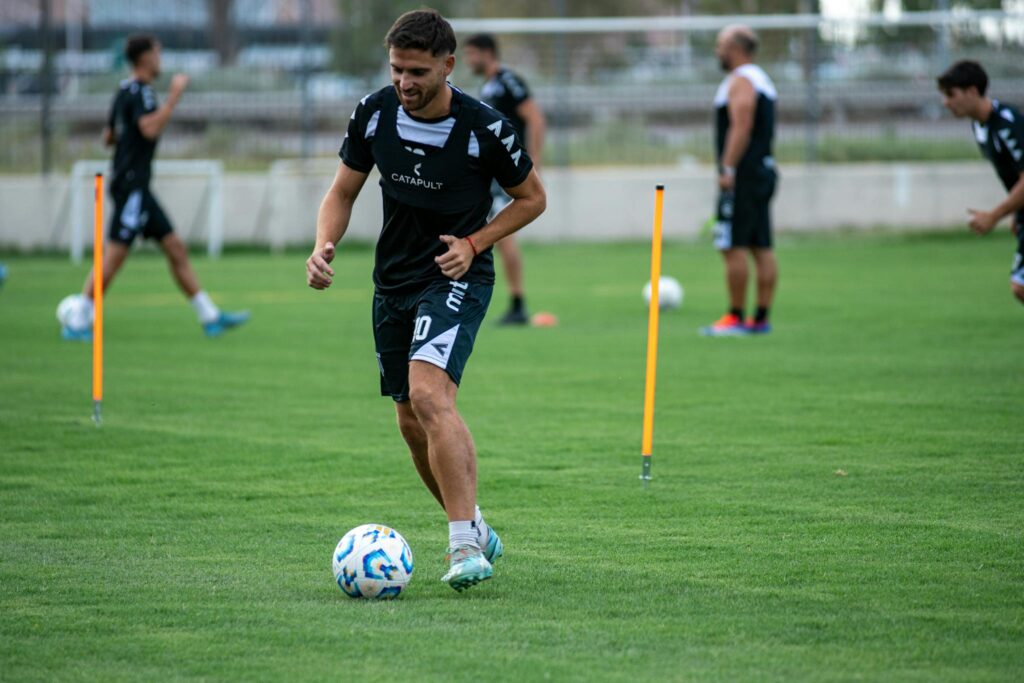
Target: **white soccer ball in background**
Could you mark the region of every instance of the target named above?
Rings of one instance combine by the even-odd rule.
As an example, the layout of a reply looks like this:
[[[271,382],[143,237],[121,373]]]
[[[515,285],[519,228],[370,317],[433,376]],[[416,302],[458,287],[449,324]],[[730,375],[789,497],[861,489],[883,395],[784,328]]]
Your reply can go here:
[[[677,279],[667,276],[661,276],[659,280],[659,309],[675,309],[681,307],[684,297],[684,289]],[[649,305],[651,300],[652,288],[651,282],[648,282],[643,289],[643,295],[645,302]]]
[[[88,329],[93,323],[93,311],[81,294],[71,294],[62,299],[57,308],[56,315],[58,321],[63,325],[75,330]]]
[[[383,525],[367,524],[352,529],[340,540],[333,554],[333,571],[337,584],[346,595],[353,598],[397,598],[410,580],[413,573],[413,557],[407,542],[397,531]]]

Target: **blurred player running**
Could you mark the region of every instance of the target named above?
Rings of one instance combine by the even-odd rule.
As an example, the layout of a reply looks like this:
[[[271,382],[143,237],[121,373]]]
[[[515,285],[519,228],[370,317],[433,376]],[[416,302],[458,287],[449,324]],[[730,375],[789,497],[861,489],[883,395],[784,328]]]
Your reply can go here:
[[[399,429],[408,445],[420,478],[444,509],[449,521],[449,572],[441,579],[458,591],[492,577],[492,562],[503,554],[500,538],[487,527],[476,504],[476,453],[473,440],[455,405],[459,384],[491,297],[494,280],[492,246],[540,216],[546,204],[544,189],[514,129],[500,114],[447,83],[455,62],[456,38],[449,23],[432,9],[408,12],[397,20],[386,37],[393,84],[363,98],[352,115],[340,153],[342,162],[320,208],[315,249],[307,261],[307,283],[315,289],[326,289],[332,284],[335,247],[348,227],[354,202],[374,165],[380,171],[385,220],[377,243],[374,275],[373,326],[383,394],[395,401]],[[489,221],[491,180],[496,180],[514,199],[506,209]]]
[[[720,190],[715,237],[715,245],[723,254],[729,298],[729,310],[722,318],[700,331],[709,336],[730,336],[768,333],[772,329],[768,320],[778,275],[778,268],[773,249],[770,203],[775,190],[777,176],[772,151],[775,122],[776,90],[770,78],[753,60],[758,46],[757,36],[748,28],[736,26],[724,29],[718,36],[715,50],[722,68],[729,74],[719,88],[714,101],[716,116],[716,150],[719,168],[718,186]],[[757,309],[753,319],[743,320],[748,280],[748,254],[753,257],[757,275]]]
[[[172,78],[167,101],[159,107],[151,84],[160,75],[161,45],[155,38],[143,34],[128,38],[124,53],[132,68],[131,78],[122,82],[114,99],[103,136],[105,145],[115,147],[110,188],[113,206],[103,265],[104,291],[108,287],[128,256],[133,241],[140,235],[157,241],[167,258],[173,277],[194,308],[205,333],[212,338],[246,321],[250,315],[246,312],[230,313],[220,311],[200,285],[190,263],[185,245],[173,231],[171,224],[150,189],[151,165],[158,141],[188,83],[187,75],[177,74]],[[62,336],[66,339],[89,341],[92,336],[93,300],[93,273],[90,272],[69,320],[62,325]]]
[[[546,122],[543,112],[532,97],[524,79],[499,63],[497,42],[492,35],[478,34],[469,38],[463,52],[466,62],[474,74],[488,78],[481,91],[481,100],[504,115],[525,143],[527,152],[534,161],[535,167],[541,162],[546,128]],[[511,298],[510,308],[499,323],[506,325],[523,325],[529,321],[525,304],[522,256],[514,237],[510,236],[497,243],[508,282]],[[492,186],[493,205],[489,219],[493,218],[512,201],[496,181]]]
[[[960,61],[953,65],[937,79],[945,106],[956,118],[971,118],[974,137],[982,153],[992,164],[998,176],[1009,194],[1005,200],[989,211],[969,209],[969,228],[979,235],[989,234],[1004,217],[1013,216],[1011,228],[1018,242],[1011,269],[1010,286],[1013,295],[1024,304],[1024,175],[1024,118],[1020,111],[987,96],[988,77],[981,65],[973,61]]]

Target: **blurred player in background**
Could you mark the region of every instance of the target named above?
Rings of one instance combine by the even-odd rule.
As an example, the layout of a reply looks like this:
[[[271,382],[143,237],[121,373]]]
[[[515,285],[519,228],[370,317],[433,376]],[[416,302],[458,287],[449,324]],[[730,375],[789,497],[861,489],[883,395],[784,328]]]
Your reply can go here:
[[[1010,287],[1013,295],[1024,304],[1024,175],[1024,118],[1019,110],[987,96],[988,77],[982,66],[976,62],[966,60],[955,63],[937,79],[944,105],[956,118],[971,118],[973,134],[983,156],[990,161],[1008,193],[1007,198],[989,211],[969,209],[969,228],[979,235],[989,234],[1004,217],[1012,216],[1011,229],[1017,240],[1017,248],[1011,268]]]
[[[769,313],[778,277],[778,268],[773,249],[770,203],[775,191],[777,177],[772,151],[777,93],[773,83],[761,67],[753,63],[758,44],[757,36],[748,27],[736,26],[724,29],[717,37],[716,53],[722,68],[728,74],[719,88],[714,101],[716,116],[716,153],[719,173],[718,184],[720,192],[715,233],[715,245],[723,254],[729,298],[729,310],[722,318],[700,331],[709,336],[730,336],[770,333]],[[748,255],[752,256],[756,267],[756,313],[751,319],[743,319],[748,281]]]
[[[306,262],[308,286],[322,291],[332,284],[335,247],[348,228],[353,205],[374,165],[380,171],[385,219],[375,252],[373,327],[383,395],[395,401],[399,429],[409,448],[418,474],[448,516],[450,570],[441,580],[460,591],[493,576],[492,562],[503,554],[501,541],[484,521],[477,503],[476,452],[473,438],[455,406],[459,384],[490,301],[494,282],[492,246],[537,218],[546,207],[545,191],[515,130],[499,113],[448,84],[455,63],[456,37],[449,23],[432,9],[402,14],[387,34],[392,85],[364,97],[353,113],[340,152],[342,162],[319,210],[315,250]],[[490,220],[491,184],[495,179],[512,197],[511,204]]]
[[[188,76],[176,73],[171,80],[167,102],[159,106],[151,84],[159,77],[161,69],[161,45],[154,37],[146,35],[128,37],[124,53],[131,66],[131,77],[121,82],[111,107],[107,125],[103,132],[104,144],[115,148],[109,187],[113,208],[103,263],[104,292],[124,263],[137,236],[156,240],[165,254],[175,281],[192,304],[207,336],[216,336],[248,319],[249,313],[229,313],[220,311],[200,285],[189,261],[186,246],[176,234],[162,208],[150,190],[151,167],[158,140],[188,84]],[[62,335],[65,339],[90,340],[92,336],[93,302],[93,274],[91,270],[70,319],[62,322]]]
[[[469,38],[463,51],[467,64],[474,73],[487,79],[481,91],[481,100],[501,113],[510,123],[525,143],[527,152],[534,161],[535,167],[541,162],[547,122],[542,111],[531,95],[524,78],[500,64],[497,42],[493,36],[486,34],[478,34]],[[500,322],[504,325],[523,325],[529,321],[525,304],[525,297],[522,256],[513,235],[499,241],[498,246],[511,295],[510,308]],[[490,216],[491,220],[512,201],[496,181],[492,186],[493,204]]]

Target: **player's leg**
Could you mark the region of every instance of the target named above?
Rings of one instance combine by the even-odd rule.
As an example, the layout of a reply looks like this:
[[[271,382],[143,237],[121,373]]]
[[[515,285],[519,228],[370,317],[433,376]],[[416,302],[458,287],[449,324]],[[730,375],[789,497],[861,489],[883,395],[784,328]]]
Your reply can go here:
[[[476,504],[477,480],[475,443],[455,404],[458,387],[445,370],[425,361],[412,360],[409,366],[410,403],[427,436],[430,469],[442,496],[449,522],[449,570],[442,579],[456,590],[462,590],[490,578],[493,574],[492,566],[485,556],[476,524],[477,509]]]
[[[148,220],[144,229],[144,235],[158,242],[167,259],[172,276],[179,288],[190,301],[207,336],[215,337],[246,322],[251,315],[246,311],[236,312],[221,311],[201,287],[190,261],[186,245],[173,230],[169,220],[161,207],[152,194],[146,193],[144,200]]]
[[[443,580],[459,591],[492,576],[491,560],[502,554],[501,542],[485,523],[476,505],[476,452],[472,437],[456,407],[457,390],[490,301],[493,287],[476,283],[444,281],[430,286],[419,295],[408,359],[408,393],[412,409],[427,436],[430,469],[439,489],[449,521],[450,569]]]
[[[528,317],[525,305],[525,294],[523,278],[523,264],[521,252],[513,237],[509,236],[498,242],[497,249],[500,255],[510,294],[510,308],[499,321],[499,325],[524,325],[528,323]],[[495,180],[491,183],[492,208],[488,216],[488,221],[492,220],[511,203],[512,199]]]
[[[192,267],[188,257],[187,247],[175,233],[169,232],[160,240],[159,244],[166,257],[172,276],[181,291],[191,300],[201,291],[198,279]]]
[[[522,253],[513,235],[498,241],[497,247],[502,261],[504,274],[507,281],[511,299],[509,311],[500,321],[502,325],[524,325],[528,323],[528,317],[525,304],[525,297]]]
[[[400,433],[407,444],[415,467],[420,477],[428,489],[443,509],[445,508],[444,499],[430,466],[428,437],[426,432],[412,408],[411,402],[407,400],[395,404],[399,429]]]
[[[104,246],[103,269],[103,291],[107,290],[129,255],[131,246],[138,233],[142,218],[142,193],[140,189],[129,193],[116,193],[112,195],[113,211],[111,215],[107,238]],[[66,340],[88,341],[92,340],[92,329],[94,314],[94,304],[93,300],[95,280],[94,272],[91,268],[83,284],[82,292],[68,318],[62,325],[61,335]]]
[[[110,240],[104,245],[103,264],[103,290],[105,294],[113,280],[127,259],[130,252],[130,245],[119,241]],[[82,294],[91,301],[93,297],[95,280],[93,269],[90,269],[83,286]]]
[[[742,319],[749,279],[748,252],[745,248],[733,248],[724,251],[723,256],[725,267],[725,274],[729,300],[729,309],[732,314]]]
[[[473,521],[475,517],[476,493],[476,452],[472,436],[457,410],[455,402],[458,387],[445,370],[427,362],[413,360],[409,366],[410,405],[427,438],[429,465],[445,504],[444,506],[450,522]]]
[[[752,250],[756,267],[757,279],[757,308],[754,319],[748,324],[751,332],[760,333],[766,333],[770,331],[769,314],[773,301],[778,279],[778,265],[773,248],[756,248]]]
[[[744,211],[749,213],[751,224],[751,246],[757,274],[757,308],[754,317],[746,322],[748,331],[755,334],[764,334],[770,332],[769,312],[773,301],[778,279],[778,265],[773,249],[773,237],[770,204],[776,188],[777,176],[773,166],[764,166],[750,180],[750,190]]]
[[[737,194],[733,192],[722,192],[719,196],[714,244],[722,255],[729,303],[729,311],[712,324],[700,329],[700,333],[706,336],[733,336],[745,334],[746,330],[743,323],[743,313],[749,276],[747,247],[750,238],[745,234],[746,226],[742,212],[737,216]]]
[[[397,423],[401,434],[407,445],[416,470],[429,491],[444,509],[444,500],[430,466],[427,434],[413,410],[409,397],[409,350],[414,334],[414,324],[418,300],[415,296],[397,295],[383,295],[375,292],[372,313],[375,345],[381,380],[381,394],[392,398],[395,402]]]

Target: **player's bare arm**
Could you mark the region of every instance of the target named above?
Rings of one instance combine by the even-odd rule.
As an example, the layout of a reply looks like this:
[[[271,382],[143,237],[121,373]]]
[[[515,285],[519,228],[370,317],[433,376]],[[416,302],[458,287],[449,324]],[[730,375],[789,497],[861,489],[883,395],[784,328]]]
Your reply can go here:
[[[105,147],[110,147],[114,146],[116,142],[116,138],[114,132],[112,128],[108,126],[103,128],[102,137],[102,141]]]
[[[546,208],[546,192],[534,168],[523,183],[511,188],[503,188],[514,200],[488,224],[467,238],[462,239],[449,235],[443,235],[439,238],[449,246],[448,252],[435,259],[445,276],[456,281],[468,271],[475,256],[504,238],[520,230],[541,215]]]
[[[735,185],[735,170],[749,145],[753,128],[757,97],[754,86],[747,78],[732,78],[729,88],[729,102],[728,109],[730,124],[722,159],[722,171],[719,178],[719,187],[723,190],[731,190]]]
[[[140,133],[148,139],[154,140],[160,136],[170,119],[172,114],[189,82],[189,76],[179,73],[172,77],[168,96],[166,102],[155,111],[139,118],[138,125]]]
[[[316,242],[313,252],[306,262],[307,272],[307,283],[312,288],[320,290],[328,288],[332,282],[334,271],[330,265],[335,255],[335,246],[341,239],[348,228],[353,205],[367,178],[367,174],[355,170],[341,162],[334,179],[322,202],[318,213]]]
[[[518,104],[516,111],[525,123],[528,138],[526,141],[527,151],[536,166],[541,163],[546,131],[546,119],[541,109],[532,97]]]
[[[989,233],[994,229],[1000,220],[1024,208],[1024,176],[1012,188],[1004,201],[990,211],[985,211],[969,209],[969,228],[977,234],[982,235]]]

